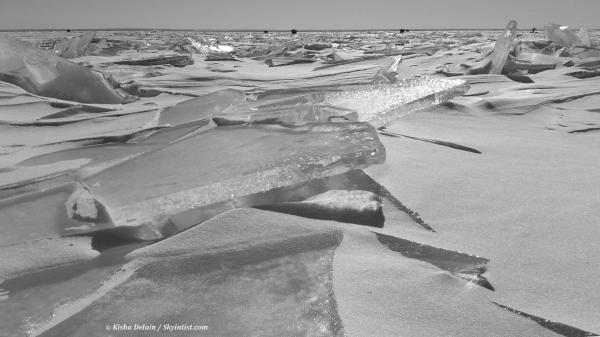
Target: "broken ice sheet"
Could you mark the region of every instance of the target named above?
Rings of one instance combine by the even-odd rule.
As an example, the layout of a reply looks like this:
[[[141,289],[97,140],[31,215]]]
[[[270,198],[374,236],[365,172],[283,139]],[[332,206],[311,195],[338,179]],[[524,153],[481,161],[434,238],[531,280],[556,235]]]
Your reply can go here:
[[[193,208],[275,188],[365,167],[385,161],[385,150],[372,126],[366,123],[315,123],[292,127],[284,127],[273,125],[218,127],[188,138],[154,152],[147,153],[122,164],[85,179],[86,185],[104,206],[117,226],[134,226],[150,224],[157,230],[167,216]]]
[[[302,93],[308,96],[311,102],[331,105],[339,108],[355,110],[358,114],[358,120],[367,122],[377,128],[387,125],[399,118],[415,111],[439,104],[465,93],[470,87],[466,81],[459,79],[442,79],[422,77],[404,79],[392,84],[382,84],[310,88],[293,90],[280,90],[264,93],[263,97],[284,97],[288,95],[297,95]]]
[[[512,49],[514,40],[516,35],[517,23],[516,21],[512,20],[507,25],[504,31],[499,35],[494,48],[493,52],[491,56],[491,65],[490,74],[501,74],[502,70],[507,59],[509,53]]]
[[[105,325],[123,321],[159,325],[170,317],[176,321],[207,325],[212,336],[343,336],[342,325],[338,315],[333,289],[332,271],[333,253],[343,236],[327,222],[250,209],[240,209],[223,214],[203,224],[160,242],[132,252],[126,256],[129,262],[104,282],[98,290],[56,308],[50,320],[31,325],[30,336],[105,336]]]

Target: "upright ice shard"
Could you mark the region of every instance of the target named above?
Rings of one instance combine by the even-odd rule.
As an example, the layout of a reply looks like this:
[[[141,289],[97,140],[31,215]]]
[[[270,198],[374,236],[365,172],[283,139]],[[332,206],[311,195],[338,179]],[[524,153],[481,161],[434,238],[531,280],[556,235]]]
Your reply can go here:
[[[0,80],[17,85],[29,92],[37,95],[85,103],[95,103],[116,104],[124,102],[124,98],[116,92],[100,73],[95,72],[85,67],[40,50],[25,42],[0,36]]]
[[[578,37],[576,33],[571,30],[568,26],[563,26],[553,23],[547,23],[544,28],[546,39],[553,41],[557,45],[568,47],[583,46],[583,41]]]
[[[100,200],[117,226],[137,226],[147,224],[158,230],[168,215],[205,205],[326,176],[333,175],[383,162],[385,158],[385,150],[372,126],[366,123],[315,123],[289,127],[270,125],[217,127],[154,152],[147,153],[120,165],[106,170],[85,180],[90,192]]]
[[[494,50],[491,56],[492,58],[492,63],[490,71],[490,74],[501,74],[503,68],[509,53],[512,48],[514,40],[516,35],[517,23],[514,19],[508,23],[508,24],[503,32],[499,35],[495,45]]]

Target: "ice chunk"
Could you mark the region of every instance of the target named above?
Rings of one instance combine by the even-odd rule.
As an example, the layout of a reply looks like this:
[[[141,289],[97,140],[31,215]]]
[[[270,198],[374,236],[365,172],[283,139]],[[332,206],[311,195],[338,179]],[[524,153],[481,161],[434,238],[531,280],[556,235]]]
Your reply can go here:
[[[218,127],[178,142],[160,150],[144,154],[127,162],[99,173],[85,180],[91,193],[101,199],[116,226],[134,226],[146,224],[159,225],[169,215],[197,207],[275,188],[336,174],[385,161],[385,151],[373,127],[366,123],[344,123],[316,123],[292,127],[284,127],[272,125],[227,127]]]
[[[209,46],[209,51],[215,53],[230,53],[234,51],[234,49],[232,46],[222,45],[215,45],[217,44]]]
[[[68,61],[44,51],[40,50],[25,42],[0,36],[0,80],[15,84],[33,94],[67,100],[88,103],[102,103],[113,104],[122,103],[124,100],[100,74],[78,64]]]
[[[80,221],[94,223],[110,221],[107,217],[105,207],[98,201],[96,197],[92,195],[87,187],[81,184],[78,184],[75,190],[66,202],[65,201],[66,212],[69,218]]]
[[[86,50],[95,36],[97,32],[91,31],[78,37],[72,38],[64,38],[60,40],[56,41],[53,47],[55,54],[63,58],[72,58],[79,57],[84,55]]]
[[[570,29],[566,26],[562,26],[557,24],[549,23],[544,26],[546,40],[547,39],[553,41],[557,45],[568,47],[572,47],[584,45],[583,44],[582,40]]]
[[[215,116],[213,119],[218,125],[265,124],[287,124],[311,122],[344,121],[358,121],[358,113],[354,110],[336,107],[335,106],[320,104],[298,104],[289,106],[266,108],[258,110],[241,109],[238,107],[226,110],[222,113]]]
[[[501,74],[503,68],[509,53],[512,49],[514,40],[516,35],[517,23],[516,21],[512,20],[507,25],[504,31],[499,35],[495,45],[494,50],[491,56],[492,58],[492,63],[490,71],[490,74]]]
[[[387,66],[386,69],[388,71],[391,73],[396,73],[398,72],[398,68],[402,59],[402,55],[399,55],[397,56],[390,57],[391,61],[392,59],[392,63]]]

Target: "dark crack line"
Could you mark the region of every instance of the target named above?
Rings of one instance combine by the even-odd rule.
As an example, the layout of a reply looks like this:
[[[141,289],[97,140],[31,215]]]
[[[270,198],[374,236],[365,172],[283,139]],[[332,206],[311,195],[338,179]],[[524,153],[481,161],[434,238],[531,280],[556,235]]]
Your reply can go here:
[[[600,131],[600,127],[594,127],[590,128],[580,129],[569,131],[569,133],[584,133],[592,131]]]
[[[541,326],[554,332],[568,337],[579,337],[600,336],[597,334],[579,329],[562,323],[552,321],[533,315],[505,306],[493,301],[492,303],[504,309],[513,313],[529,319],[534,321]]]
[[[455,143],[432,139],[421,138],[400,134],[382,130],[378,129],[378,133],[386,136],[395,137],[403,137],[411,139],[435,144],[455,149],[469,152],[479,154],[481,154],[481,152],[473,148],[461,145]]]
[[[566,75],[580,79],[586,79],[595,77],[600,76],[600,70],[589,70],[587,71],[579,71],[568,73]]]
[[[432,232],[436,232],[433,227],[426,223],[420,216],[418,212],[414,211],[406,206],[399,200],[384,186],[380,184],[363,171],[361,171],[367,178],[368,176],[369,183],[379,196],[386,199],[397,209],[405,213],[413,220],[418,224],[427,230]]]
[[[489,290],[495,291],[495,289],[483,274],[487,271],[486,264],[490,261],[485,258],[423,244],[389,235],[374,232],[381,244],[394,251],[408,258],[424,261],[449,272],[456,277],[460,278]]]

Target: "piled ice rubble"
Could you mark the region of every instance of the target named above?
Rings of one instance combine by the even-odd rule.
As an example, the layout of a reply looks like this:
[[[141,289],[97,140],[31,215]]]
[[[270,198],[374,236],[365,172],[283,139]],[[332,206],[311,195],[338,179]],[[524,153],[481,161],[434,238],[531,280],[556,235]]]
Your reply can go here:
[[[448,76],[488,74],[503,74],[516,81],[525,82],[532,82],[531,78],[525,75],[533,74],[563,66],[569,67],[580,64],[577,60],[600,57],[600,49],[597,41],[592,38],[587,30],[583,28],[576,32],[567,26],[550,23],[544,26],[544,39],[527,39],[517,38],[515,21],[511,21],[503,32],[499,34],[493,48],[481,48],[481,56],[475,60],[459,64],[441,66],[437,71]],[[587,71],[580,71],[572,73],[575,77],[588,77],[597,76],[597,74]]]
[[[4,231],[0,253],[19,259],[17,264],[0,264],[0,277],[10,279],[76,265],[106,281],[98,287],[86,287],[66,305],[57,309],[52,298],[33,308],[36,324],[26,326],[30,335],[79,335],[97,327],[100,316],[113,320],[112,313],[145,303],[153,290],[155,302],[166,303],[167,296],[184,284],[196,295],[180,303],[192,315],[209,315],[215,331],[235,335],[242,326],[258,334],[288,335],[308,331],[313,335],[343,335],[332,294],[331,265],[333,250],[343,236],[328,222],[301,219],[305,217],[380,227],[384,224],[382,197],[391,198],[377,183],[358,186],[350,177],[361,169],[385,162],[386,153],[376,130],[409,113],[438,104],[466,92],[470,86],[463,80],[420,77],[400,80],[397,74],[403,55],[429,55],[441,48],[394,45],[395,35],[378,34],[337,44],[330,37],[283,39],[267,36],[227,39],[223,36],[206,41],[170,32],[179,49],[156,40],[152,33],[124,32],[117,38],[95,38],[93,34],[54,43],[54,51],[44,51],[26,43],[0,37],[0,79],[18,86],[0,83],[0,106],[3,155],[11,160],[0,168],[0,223],[12,224]],[[186,65],[195,58],[201,65],[228,58],[254,63],[261,73],[217,72],[194,65],[181,70],[166,65]],[[126,103],[120,90],[142,95],[147,87],[159,98]],[[229,311],[240,300],[265,316],[276,315],[276,320],[254,318],[254,313]],[[171,310],[147,305],[143,312],[151,323]],[[268,68],[263,62],[273,66],[315,62],[328,66],[301,65],[290,73]],[[168,92],[176,85],[189,89],[190,99]],[[369,46],[354,54],[340,49],[364,44],[370,38]],[[107,80],[93,68],[111,71],[120,79]],[[229,282],[210,285],[211,277],[226,277]],[[79,282],[69,279],[57,283],[70,289]],[[35,128],[35,138],[16,132]],[[128,254],[129,245],[148,246]],[[68,61],[67,57],[80,58],[87,66]],[[121,294],[128,298],[128,304],[114,302]],[[226,265],[224,269],[207,270],[211,265]],[[296,320],[302,324],[291,326],[285,322]],[[262,210],[238,209],[251,206]],[[244,38],[254,47],[246,48]],[[43,259],[37,255],[48,249]]]

